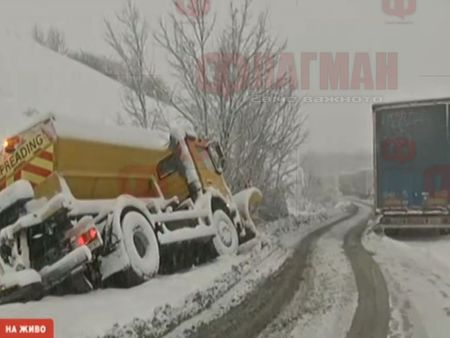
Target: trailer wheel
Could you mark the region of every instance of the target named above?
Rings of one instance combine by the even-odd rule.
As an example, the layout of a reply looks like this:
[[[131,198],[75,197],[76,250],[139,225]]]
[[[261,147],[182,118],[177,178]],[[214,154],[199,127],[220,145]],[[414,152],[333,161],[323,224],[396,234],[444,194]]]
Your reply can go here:
[[[125,271],[123,271],[123,281],[126,287],[130,287],[140,284],[156,275],[159,269],[160,259],[159,245],[155,233],[146,217],[139,212],[134,210],[126,213],[123,217],[121,222],[122,228],[123,242],[130,261],[130,267]]]
[[[215,249],[219,255],[231,255],[236,254],[239,246],[239,238],[237,230],[233,222],[227,214],[222,210],[215,210],[213,216],[213,224],[217,230],[217,235],[213,238],[213,242]]]

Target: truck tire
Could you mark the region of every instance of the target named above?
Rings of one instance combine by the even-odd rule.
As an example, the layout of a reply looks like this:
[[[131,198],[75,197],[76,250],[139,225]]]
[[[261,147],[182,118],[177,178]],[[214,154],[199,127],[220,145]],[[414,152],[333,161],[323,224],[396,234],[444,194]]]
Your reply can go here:
[[[125,213],[121,221],[124,246],[130,262],[129,268],[122,272],[122,279],[125,287],[130,287],[140,284],[156,275],[158,273],[160,262],[160,254],[158,241],[155,233],[150,223],[144,215],[137,211],[133,210]]]
[[[236,227],[233,222],[228,215],[221,209],[214,211],[213,216],[213,226],[215,226],[217,230],[216,236],[214,236],[213,241],[214,247],[217,252],[217,254],[221,256],[226,255],[232,255],[237,253],[239,245],[239,238],[238,233]]]

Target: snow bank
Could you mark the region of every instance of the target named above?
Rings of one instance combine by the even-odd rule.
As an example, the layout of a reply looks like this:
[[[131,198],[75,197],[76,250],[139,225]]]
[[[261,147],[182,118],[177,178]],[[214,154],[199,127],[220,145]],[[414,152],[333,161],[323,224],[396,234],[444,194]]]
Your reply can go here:
[[[116,325],[105,334],[104,338],[120,338],[161,337],[170,332],[169,337],[184,337],[193,332],[202,323],[211,321],[241,302],[259,283],[273,273],[277,271],[288,255],[286,251],[272,249],[266,246],[259,246],[250,253],[241,257],[241,261],[235,261],[231,268],[216,278],[210,286],[204,289],[200,289],[193,293],[177,304],[167,303],[155,309],[152,318],[136,318],[125,326]]]
[[[225,259],[193,269],[187,272],[166,276],[159,276],[142,285],[127,290],[113,289],[100,290],[83,295],[72,295],[61,297],[45,297],[42,301],[23,304],[11,304],[0,307],[0,318],[53,318],[56,326],[56,337],[76,338],[87,337],[94,337],[101,335],[115,324],[122,325],[133,322],[134,318],[152,318],[169,304],[174,307],[183,307],[185,301],[188,297],[215,284],[214,281],[226,271],[230,271],[234,265],[240,263],[241,257],[235,257],[230,259]],[[72,321],[76,317],[76,324]]]
[[[270,242],[277,242],[284,247],[291,248],[294,246],[303,238],[308,234],[322,226],[324,222],[331,222],[340,218],[343,214],[347,213],[352,205],[345,203],[336,205],[333,209],[326,209],[319,205],[315,205],[311,204],[311,207],[303,211],[297,211],[296,215],[291,216],[290,221],[282,220],[258,226],[262,231],[264,240]]]
[[[446,338],[450,329],[450,263],[449,256],[450,252],[448,238],[439,238],[410,241],[399,241],[369,233],[365,238],[364,244],[366,248],[374,252],[376,261],[380,264],[389,288],[391,308],[390,337],[406,337],[421,338],[425,337]]]

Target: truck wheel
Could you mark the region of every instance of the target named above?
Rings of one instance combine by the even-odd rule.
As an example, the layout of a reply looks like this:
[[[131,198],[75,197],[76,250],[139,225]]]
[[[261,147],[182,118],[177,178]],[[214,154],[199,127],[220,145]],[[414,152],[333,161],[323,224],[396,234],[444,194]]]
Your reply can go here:
[[[226,213],[222,210],[216,210],[213,215],[213,225],[217,228],[217,233],[213,239],[213,242],[215,249],[219,255],[231,255],[236,254],[239,246],[239,238],[237,230],[233,222]]]
[[[130,262],[130,266],[127,270],[123,272],[123,280],[126,287],[130,287],[140,284],[156,275],[159,269],[160,259],[159,247],[156,235],[149,221],[139,211],[129,211],[124,216],[121,223],[122,227],[123,241]]]

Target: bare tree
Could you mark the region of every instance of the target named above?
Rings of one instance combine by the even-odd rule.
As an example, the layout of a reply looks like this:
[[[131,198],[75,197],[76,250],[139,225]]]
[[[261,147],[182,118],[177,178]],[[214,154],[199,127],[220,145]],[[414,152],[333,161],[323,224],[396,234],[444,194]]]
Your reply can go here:
[[[254,19],[251,15],[251,0],[232,1],[229,8],[228,24],[213,36],[216,28],[216,17],[202,12],[206,8],[204,0],[192,0],[192,5],[198,15],[184,17],[173,14],[160,23],[160,30],[155,36],[157,40],[170,54],[170,63],[177,79],[181,82],[181,89],[172,98],[171,104],[191,122],[200,135],[210,137],[218,136],[228,158],[225,173],[234,188],[239,189],[251,183],[262,188],[272,205],[273,209],[280,209],[274,202],[285,194],[290,184],[289,180],[290,174],[296,170],[299,162],[294,160],[298,149],[306,139],[305,115],[301,114],[301,99],[295,96],[295,85],[288,71],[276,74],[276,64],[286,44],[277,40],[269,32],[266,12],[261,13]],[[206,53],[212,50],[216,53]]]
[[[43,29],[37,25],[34,25],[32,33],[33,39],[41,45],[46,47],[58,53],[63,54],[67,54],[67,48],[65,36],[62,31],[55,27],[50,27],[45,34]]]
[[[42,45],[45,45],[45,34],[42,28],[36,24],[33,26],[32,35],[33,39],[37,42]]]
[[[128,81],[129,77],[125,67],[122,62],[114,59],[82,50],[77,51],[71,51],[67,53],[67,56],[117,81],[128,87],[132,87]],[[170,96],[170,91],[168,87],[161,77],[153,73],[147,73],[145,77],[145,90],[147,96],[163,102],[168,103]]]
[[[114,23],[105,19],[106,29],[105,40],[110,45],[122,62],[125,70],[125,75],[128,86],[125,90],[123,101],[124,108],[126,112],[133,120],[135,124],[144,128],[149,128],[154,127],[156,111],[148,111],[146,81],[151,71],[149,70],[146,59],[146,50],[149,34],[149,27],[147,22],[139,10],[131,0],[127,0],[126,4],[120,12],[116,14]]]
[[[67,51],[66,41],[64,33],[60,30],[54,27],[50,27],[47,33],[46,43],[47,47],[61,54],[65,54]]]
[[[208,0],[191,0],[192,11],[197,15],[180,18],[179,13],[170,15],[167,26],[162,20],[160,24],[162,30],[155,35],[156,40],[168,51],[171,58],[170,65],[182,88],[186,93],[185,97],[178,95],[171,100],[172,105],[196,128],[198,133],[206,136],[209,134],[208,103],[206,88],[198,85],[197,81],[198,71],[202,72],[201,76],[206,77],[206,69],[197,67],[199,61],[205,64],[206,48],[211,36],[213,29],[215,20],[206,20],[206,13],[207,8],[206,4]],[[175,7],[179,8],[179,1],[172,0]]]

